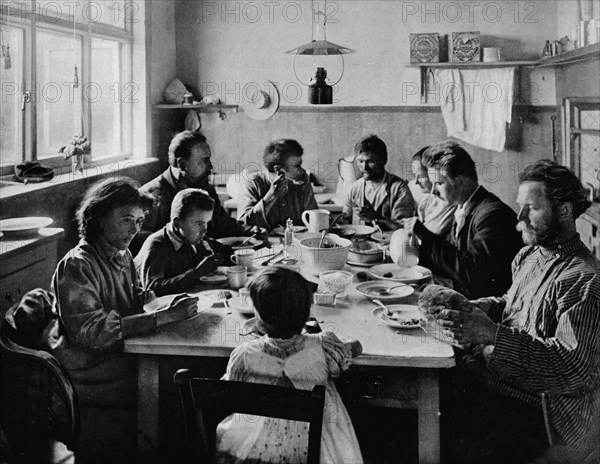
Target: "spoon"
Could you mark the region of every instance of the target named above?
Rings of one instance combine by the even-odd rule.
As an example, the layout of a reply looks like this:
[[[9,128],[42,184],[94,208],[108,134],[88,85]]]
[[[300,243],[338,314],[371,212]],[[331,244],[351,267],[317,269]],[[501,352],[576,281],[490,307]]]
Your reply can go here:
[[[396,288],[399,288],[407,286],[404,284],[400,284],[402,285],[398,285],[387,288],[380,288],[376,289],[376,292],[381,296],[388,296],[390,295],[392,290]]]
[[[392,317],[392,313],[389,310],[381,301],[377,299],[373,299],[373,302],[383,308],[385,316],[389,318]]]
[[[343,217],[343,213],[334,218],[329,227],[323,231],[318,247],[318,248],[322,248],[323,242],[325,237],[331,230],[339,221]]]

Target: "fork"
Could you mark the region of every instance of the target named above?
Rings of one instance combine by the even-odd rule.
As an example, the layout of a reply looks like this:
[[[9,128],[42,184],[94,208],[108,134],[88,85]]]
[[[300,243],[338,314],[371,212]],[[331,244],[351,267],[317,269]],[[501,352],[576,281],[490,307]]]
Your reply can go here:
[[[232,298],[231,292],[230,292],[226,290],[219,290],[218,293],[218,298],[219,302],[221,302],[226,309],[227,307],[227,314],[231,314],[231,310],[228,301],[228,299]]]

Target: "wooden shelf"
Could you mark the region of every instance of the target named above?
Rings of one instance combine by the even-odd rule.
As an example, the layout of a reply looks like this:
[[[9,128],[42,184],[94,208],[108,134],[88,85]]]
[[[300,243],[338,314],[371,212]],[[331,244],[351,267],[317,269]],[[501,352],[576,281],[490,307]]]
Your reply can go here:
[[[518,61],[474,62],[437,62],[427,63],[410,63],[409,67],[415,67],[420,68],[420,99],[421,103],[427,103],[428,85],[428,73],[431,68],[444,69],[475,69],[530,66],[534,67],[538,64],[538,60],[532,61],[526,61]]]
[[[596,43],[591,45],[590,45],[573,50],[561,53],[555,56],[543,58],[537,61],[537,67],[551,67],[562,66],[583,61],[586,61],[600,58],[600,43]]]
[[[411,63],[409,67],[430,68],[489,68],[500,67],[523,66],[535,66],[539,63],[536,60],[530,61],[513,61],[481,62],[443,62],[421,63]]]
[[[188,110],[193,109],[197,111],[202,113],[206,113],[217,112],[225,110],[233,110],[236,114],[238,111],[238,105],[222,104],[213,104],[209,105],[203,104],[197,104],[189,105],[179,104],[159,103],[161,104],[156,104],[152,107],[159,110]]]

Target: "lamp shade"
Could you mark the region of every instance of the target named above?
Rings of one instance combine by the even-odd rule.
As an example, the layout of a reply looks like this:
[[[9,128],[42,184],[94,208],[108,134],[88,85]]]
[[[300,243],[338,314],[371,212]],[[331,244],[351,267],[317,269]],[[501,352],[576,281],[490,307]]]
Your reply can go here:
[[[357,51],[325,40],[314,40],[310,42],[293,49],[286,52],[287,54],[304,55],[339,55],[355,53]]]

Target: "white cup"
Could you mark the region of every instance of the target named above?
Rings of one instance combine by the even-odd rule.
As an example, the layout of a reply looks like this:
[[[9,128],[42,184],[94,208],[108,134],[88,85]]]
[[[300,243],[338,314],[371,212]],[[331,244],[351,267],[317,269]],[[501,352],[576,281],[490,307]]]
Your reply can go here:
[[[236,264],[240,266],[244,266],[249,269],[253,269],[253,263],[256,256],[256,251],[252,249],[240,249],[235,251],[231,257],[231,261]]]
[[[227,269],[227,275],[229,287],[235,290],[245,286],[247,282],[247,266],[233,266]]]
[[[496,62],[500,61],[500,49],[497,47],[487,47],[483,48],[483,61],[486,62]]]
[[[301,218],[310,233],[317,233],[329,226],[329,219],[330,213],[328,210],[318,209],[308,210],[303,212]]]

